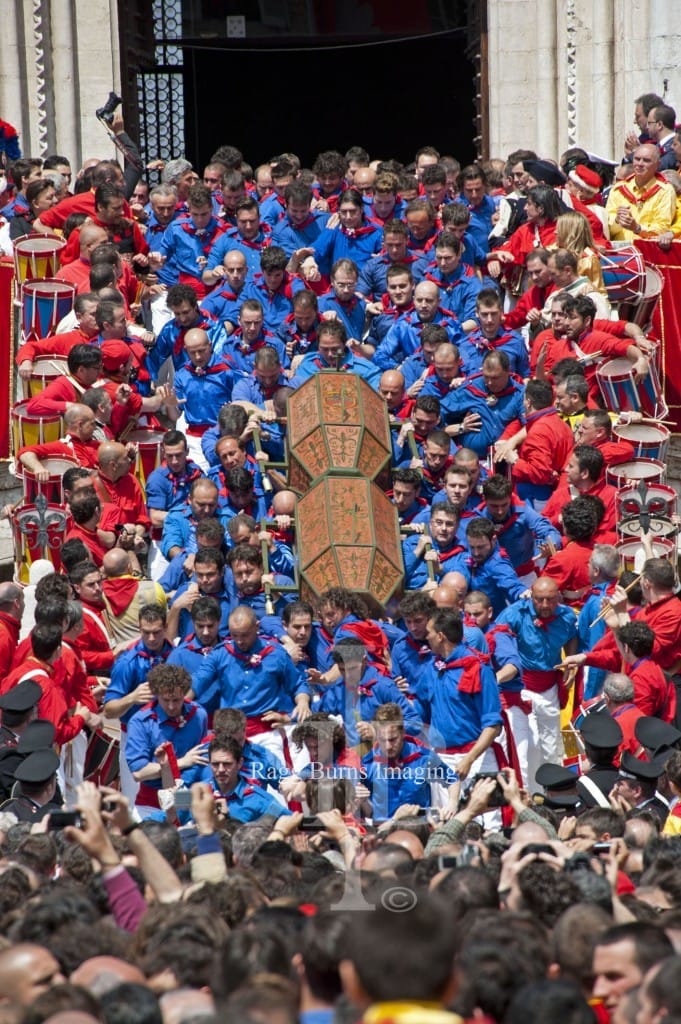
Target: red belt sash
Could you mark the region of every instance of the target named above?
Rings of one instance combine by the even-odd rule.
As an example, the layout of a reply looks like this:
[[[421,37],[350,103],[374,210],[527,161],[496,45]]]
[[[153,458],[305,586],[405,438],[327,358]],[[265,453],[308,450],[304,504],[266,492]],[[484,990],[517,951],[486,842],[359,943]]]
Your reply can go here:
[[[526,668],[522,670],[522,678],[525,688],[534,693],[542,693],[546,692],[558,683],[558,676],[556,670],[546,670],[528,669]]]

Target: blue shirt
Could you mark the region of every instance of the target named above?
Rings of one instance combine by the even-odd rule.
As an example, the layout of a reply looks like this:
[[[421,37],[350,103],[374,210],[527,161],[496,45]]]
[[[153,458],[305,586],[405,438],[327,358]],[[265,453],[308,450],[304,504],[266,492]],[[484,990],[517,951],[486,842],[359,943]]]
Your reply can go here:
[[[358,229],[358,233],[349,233],[341,227],[331,229],[326,228],[321,233],[314,244],[314,258],[322,275],[330,275],[332,266],[341,258],[347,258],[352,259],[360,271],[368,260],[382,248],[383,242],[383,230],[376,225],[365,224]]]
[[[423,281],[427,260],[422,253],[408,252],[405,260],[392,261],[385,253],[379,253],[371,258],[362,268],[358,282],[358,291],[367,297],[373,297],[377,302],[387,290],[387,270],[396,263],[400,265],[406,265],[411,270],[415,283]]]
[[[163,743],[170,741],[178,760],[201,742],[206,730],[208,717],[204,709],[193,702],[184,702],[180,717],[173,719],[169,718],[156,699],[136,712],[129,720],[125,757],[131,772],[139,771],[148,764],[155,761],[154,751]],[[158,790],[162,787],[161,778],[146,780],[144,784]],[[186,769],[180,772],[183,780],[187,784],[185,774],[190,769]]]
[[[111,680],[102,700],[104,705],[127,696],[146,680],[149,672],[152,668],[166,662],[172,650],[172,646],[166,641],[159,653],[150,652],[140,639],[124,652],[116,657],[111,673]],[[138,709],[134,704],[120,719],[123,725],[127,724]]]
[[[477,375],[459,387],[450,391],[441,401],[442,416],[447,426],[462,421],[467,412],[479,413],[482,423],[479,432],[468,431],[456,438],[462,446],[472,448],[480,457],[486,457],[490,445],[495,444],[507,426],[514,420],[522,421],[524,414],[523,402],[524,394],[524,385],[510,377],[507,389],[508,393],[498,396],[492,395],[485,386],[482,375]]]
[[[212,321],[229,322],[235,326],[238,324],[239,312],[243,299],[243,290],[237,294],[231,291],[227,285],[219,285],[204,298],[200,303],[201,312]]]
[[[164,265],[157,273],[160,282],[169,285],[176,284],[184,278],[190,278],[197,282],[201,280],[203,269],[202,262],[210,249],[210,256],[223,236],[223,228],[213,216],[204,230],[198,231],[189,215],[183,215],[172,221],[163,234],[156,250],[167,259]]]
[[[422,333],[426,324],[420,320],[417,313],[414,311],[403,314],[390,329],[374,356],[374,362],[384,370],[395,368],[398,364],[421,348]],[[450,342],[458,344],[463,335],[459,322],[454,314],[440,307],[431,322],[443,327],[446,331]]]
[[[231,794],[221,794],[216,784],[214,788],[214,793],[217,798],[225,799],[228,816],[236,821],[245,822],[252,822],[267,814],[277,818],[291,813],[285,805],[283,805],[259,786],[254,785],[245,779],[240,779]]]
[[[244,653],[235,648],[229,640],[218,646],[206,659],[193,680],[193,687],[196,698],[208,711],[214,711],[218,707],[235,707],[240,709],[249,717],[261,716],[268,711],[292,712],[296,696],[309,692],[307,685],[301,680],[292,660],[282,647],[268,638],[258,637],[251,651]]]
[[[480,566],[473,563],[469,565],[470,581],[469,590],[480,590],[488,596],[492,604],[495,618],[510,603],[517,600],[526,589],[526,585],[521,582],[509,560],[496,547],[485,561]]]
[[[390,678],[380,675],[370,666],[365,671],[355,692],[347,687],[343,678],[325,690],[319,705],[319,710],[329,714],[341,716],[345,727],[348,746],[356,746],[360,741],[356,726],[359,721],[372,722],[379,707],[387,703],[396,703],[402,711],[406,728],[418,731],[420,727],[419,715]]]
[[[305,284],[301,278],[285,272],[282,284],[274,293],[270,292],[266,284],[262,273],[256,273],[247,282],[240,297],[242,302],[248,299],[256,299],[263,305],[265,328],[276,333],[286,317],[293,311],[293,296],[298,292],[305,289]]]
[[[171,356],[173,365],[176,372],[188,360],[184,347],[184,341],[187,331],[198,328],[208,331],[211,327],[211,323],[199,310],[194,324],[184,328],[173,319],[166,323],[158,334],[154,346],[147,352],[146,365],[152,379],[156,380],[163,364]]]
[[[221,356],[234,367],[238,376],[247,376],[253,372],[255,367],[255,356],[258,350],[266,345],[274,348],[279,356],[282,367],[287,367],[290,361],[286,353],[285,347],[281,340],[265,327],[256,341],[250,345],[242,339],[242,329],[238,326],[229,337],[225,336],[220,352]]]
[[[453,312],[459,321],[476,320],[476,297],[483,287],[481,280],[474,273],[468,272],[465,264],[460,264],[453,274],[445,275],[440,271],[437,263],[433,262],[427,266],[425,273],[425,279],[436,284],[440,290],[440,302],[441,306]]]
[[[250,276],[260,271],[260,255],[263,249],[271,243],[271,230],[268,224],[262,224],[255,240],[245,240],[236,227],[230,228],[221,236],[213,247],[208,258],[206,269],[211,270],[217,266],[223,264],[224,256],[229,252],[237,250],[244,254],[248,267],[248,272]]]
[[[335,313],[340,321],[345,327],[348,337],[361,340],[363,336],[366,316],[366,302],[354,295],[348,302],[341,302],[332,288],[318,298],[318,307],[320,314],[331,311]]]
[[[458,773],[444,763],[440,757],[427,746],[405,737],[401,752],[397,758],[387,759],[376,745],[362,760],[362,780],[371,793],[373,820],[385,820],[392,817],[398,807],[405,803],[428,807],[431,803],[431,784],[451,785],[458,780]]]
[[[329,217],[329,212],[312,212],[300,226],[293,226],[287,215],[278,221],[273,229],[273,244],[283,248],[289,259],[297,249],[313,247],[324,230]]]
[[[523,569],[523,576],[533,568],[530,564],[538,549],[538,542],[552,541],[558,549],[563,545],[561,536],[548,519],[538,513],[529,505],[519,501],[512,503],[508,515],[502,524],[494,521],[485,503],[479,506],[478,515],[495,523],[497,540],[506,553],[516,571]]]
[[[202,426],[206,424],[214,424],[217,420],[219,411],[223,405],[231,401],[234,379],[239,376],[230,360],[220,357],[213,353],[207,366],[198,371],[190,362],[186,362],[175,374],[174,385],[178,398],[184,402],[184,414],[188,426]]]
[[[416,590],[422,589],[429,579],[428,570],[428,563],[423,555],[416,557],[415,550],[421,539],[421,535],[413,534],[405,538],[402,543],[405,572],[405,589]],[[458,544],[455,538],[444,552],[438,543],[431,538],[432,549],[437,552],[441,561],[433,563],[435,579],[439,580],[445,573],[452,571],[461,573],[469,584],[471,576],[467,561],[467,552],[465,548]]]
[[[378,390],[381,374],[380,369],[372,362],[345,350],[340,371],[347,371],[362,376],[374,390]],[[320,370],[336,370],[336,366],[327,363],[318,352],[310,352],[304,356],[297,368],[294,377],[289,383],[292,388],[298,387]]]
[[[503,351],[508,355],[510,362],[510,368],[511,372],[523,378],[530,377],[529,357],[527,347],[521,334],[517,331],[506,331],[500,330],[491,342],[483,335],[480,328],[476,328],[460,342],[459,349],[462,363],[466,376],[470,377],[481,372],[483,360],[489,351]]]
[[[247,401],[264,409],[266,400],[271,400],[273,391],[282,386],[288,386],[290,380],[282,373],[273,388],[264,389],[255,372],[236,381],[232,396],[232,401]],[[278,428],[279,424],[263,424],[263,430],[269,430],[273,427]]]
[[[181,641],[178,646],[174,647],[167,661],[168,664],[177,665],[187,670],[193,678],[195,674],[202,665],[204,660],[219,643],[224,641],[224,632],[220,635],[214,646],[203,647],[193,631]]]
[[[538,617],[531,598],[516,601],[499,615],[497,621],[510,627],[516,637],[523,669],[532,669],[542,671],[550,671],[562,660],[561,655],[562,647],[578,635],[577,620],[573,610],[566,605],[558,605],[555,614],[555,619],[544,626],[534,625]]]
[[[160,547],[163,555],[166,559],[170,558],[170,550],[174,547],[179,547],[185,555],[189,553],[195,553],[198,549],[196,542],[196,528],[197,522],[194,518],[191,508],[187,505],[170,512],[166,517],[164,521]]]
[[[145,484],[146,500],[147,508],[168,511],[180,508],[186,504],[193,482],[204,475],[201,469],[188,458],[184,473],[177,477],[165,464],[154,470],[148,477]]]
[[[463,645],[458,645],[446,659],[436,658],[425,667],[423,693],[420,703],[424,721],[430,725],[431,743],[433,747],[446,750],[454,750],[476,742],[485,728],[502,725],[501,706],[496,678],[491,668],[483,662],[479,656]],[[471,670],[471,674],[479,680],[479,690],[472,692],[466,692],[459,688],[467,665]]]

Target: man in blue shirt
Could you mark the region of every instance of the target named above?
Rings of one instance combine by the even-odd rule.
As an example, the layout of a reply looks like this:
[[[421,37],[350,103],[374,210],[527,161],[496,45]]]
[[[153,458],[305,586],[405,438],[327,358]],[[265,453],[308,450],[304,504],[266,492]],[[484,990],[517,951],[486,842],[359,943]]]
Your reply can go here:
[[[219,411],[223,405],[231,400],[234,381],[243,374],[235,368],[235,362],[227,356],[217,356],[214,352],[208,335],[203,329],[193,328],[185,335],[184,346],[187,360],[176,373],[174,382],[176,395],[184,407],[183,412],[189,449],[191,455],[196,464],[204,470],[209,468],[201,447],[200,438],[217,420]]]
[[[374,822],[390,819],[401,804],[415,804],[423,808],[433,805],[439,806],[444,796],[448,802],[448,817],[456,813],[459,789],[455,784],[460,776],[427,746],[406,734],[402,712],[397,705],[388,703],[378,708],[373,723],[376,735],[376,743],[362,761],[362,780],[369,790],[371,797],[372,817]]]
[[[207,715],[204,709],[194,702],[185,699],[191,684],[191,677],[185,669],[165,664],[156,666],[149,672],[147,683],[152,693],[152,700],[133,715],[129,722],[125,757],[129,768],[140,787],[134,804],[142,817],[162,817],[157,793],[164,785],[161,762],[156,758],[156,750],[166,744],[169,772],[174,782],[185,781],[185,772],[205,760],[201,741],[206,731]]]
[[[209,765],[212,771],[214,794],[219,808],[226,817],[242,822],[253,822],[265,815],[271,815],[278,818],[291,813],[285,806],[267,793],[265,789],[249,781],[243,774],[243,749],[234,737],[227,735],[217,735],[210,743],[208,750]]]
[[[473,311],[475,327],[460,343],[459,349],[466,376],[472,376],[482,371],[483,358],[487,352],[502,350],[509,356],[511,373],[526,379],[530,374],[528,350],[520,331],[504,331],[502,326],[503,314],[500,296],[495,289],[487,288],[478,292]]]
[[[504,551],[497,543],[494,526],[487,518],[475,517],[470,520],[466,529],[466,537],[471,556],[469,569],[472,589],[481,590],[489,596],[496,616],[508,605],[519,599],[526,591],[525,585],[521,582]]]
[[[318,332],[318,351],[306,354],[297,368],[294,376],[291,381],[291,387],[296,388],[322,369],[327,369],[355,373],[364,378],[374,390],[378,390],[381,372],[373,363],[349,350],[347,346],[347,333],[342,323],[335,321],[321,322]]]
[[[487,458],[489,447],[498,441],[506,427],[514,420],[522,421],[524,416],[524,385],[511,377],[509,356],[500,349],[484,356],[482,372],[467,380],[462,386],[450,391],[441,401],[442,416],[450,435],[456,437],[459,444],[472,450],[481,458]]]

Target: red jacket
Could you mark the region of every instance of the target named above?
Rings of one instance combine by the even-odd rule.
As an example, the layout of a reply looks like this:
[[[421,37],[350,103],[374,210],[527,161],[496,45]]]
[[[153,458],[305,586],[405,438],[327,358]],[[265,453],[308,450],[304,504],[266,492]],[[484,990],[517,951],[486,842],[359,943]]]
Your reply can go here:
[[[527,437],[520,447],[520,457],[512,468],[512,477],[514,484],[525,482],[538,485],[555,485],[558,480],[558,467],[562,467],[567,461],[574,446],[574,438],[570,428],[552,408],[542,410],[527,418]]]

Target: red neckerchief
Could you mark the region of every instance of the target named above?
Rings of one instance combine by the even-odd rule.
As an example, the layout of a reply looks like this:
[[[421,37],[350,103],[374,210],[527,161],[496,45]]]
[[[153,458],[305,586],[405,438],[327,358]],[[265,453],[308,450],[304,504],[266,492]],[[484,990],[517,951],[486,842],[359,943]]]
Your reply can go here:
[[[435,245],[439,237],[439,231],[436,227],[431,235],[421,241],[414,239],[410,233],[409,238],[409,248],[418,252],[428,253]]]
[[[442,468],[436,472],[436,473],[424,464],[421,471],[424,477],[431,483],[439,483],[443,478],[449,468],[450,468],[454,461],[453,456],[448,455]]]
[[[237,240],[239,244],[255,250],[268,247],[271,243],[271,228],[266,224],[261,222],[258,237],[254,240],[248,240],[242,237],[237,229],[228,232],[231,238]]]
[[[666,184],[666,179],[661,175],[656,175],[653,184],[644,192],[638,198],[633,194],[626,183],[634,180],[635,176],[632,175],[625,179],[625,183],[620,183],[617,189],[623,197],[636,206],[641,206],[660,191],[663,184]]]
[[[346,301],[342,301],[333,291],[329,297],[347,314],[352,314],[359,302],[358,296],[352,296],[352,298]]]
[[[369,679],[366,683],[358,685],[356,692],[357,697],[364,697],[371,696],[371,692],[377,681],[376,679]]]
[[[317,357],[313,360],[313,364],[317,366],[320,369],[336,369],[336,367],[322,361],[321,357]],[[344,371],[350,369],[351,364],[346,362],[339,367],[340,371]]]
[[[509,384],[499,393],[493,394],[487,390],[480,389],[473,381],[482,377],[482,374],[476,374],[465,386],[466,390],[476,397],[483,398],[488,404],[492,404],[491,399],[494,399],[494,405],[498,399],[515,393],[516,389],[513,383],[513,377],[509,380]]]
[[[418,497],[415,499],[418,506],[413,512],[404,515],[402,522],[405,525],[411,523],[416,516],[420,514],[423,509],[428,506],[427,499]],[[389,492],[388,496],[390,496]]]
[[[468,335],[468,341],[475,347],[478,352],[489,351],[495,350],[513,339],[513,335],[509,333],[498,335],[492,340],[487,339],[482,333],[481,328],[477,328]]]
[[[201,469],[197,466],[192,464],[193,468],[189,469],[188,465],[183,475],[177,475],[168,470],[168,477],[173,489],[173,497],[176,497],[180,486],[185,485],[190,485],[196,480],[203,476]]]
[[[510,627],[504,624],[493,624],[484,634],[488,646],[490,658],[494,657],[496,646],[496,636],[499,634],[506,634],[512,636],[516,636],[510,628]]]
[[[305,220],[301,224],[293,225],[289,218],[289,227],[294,231],[301,231],[317,221],[317,219],[313,213],[309,213]]]
[[[196,715],[199,705],[193,704],[188,707],[186,702],[183,702],[183,713],[176,718],[167,717],[164,723],[178,730],[191,720]],[[142,710],[148,710],[151,712],[149,716],[150,720],[158,721],[158,715],[155,710],[159,705],[158,699],[156,698],[142,708]],[[187,710],[185,714],[185,707]]]
[[[585,598],[589,596],[606,596],[611,595],[618,584],[617,581],[612,581],[602,590],[597,587],[591,587],[589,591],[585,594]]]
[[[344,226],[340,226],[340,232],[350,239],[359,238],[376,232],[376,227],[372,225],[368,225],[357,228],[347,228]]]
[[[226,641],[224,646],[229,653],[239,661],[252,667],[256,667],[260,665],[265,658],[276,649],[276,645],[270,644],[263,647],[261,651],[257,652],[245,653],[237,649],[231,641]]]
[[[179,222],[183,231],[198,241],[204,256],[208,257],[213,246],[217,238],[224,233],[224,227],[214,220],[212,226],[204,229],[196,229],[190,220],[180,220]]]
[[[515,511],[515,506],[511,505],[511,513],[507,519],[502,523],[497,523],[491,520],[495,528],[495,532],[497,539],[501,536],[515,525],[519,518],[519,512]]]
[[[553,615],[543,619],[537,616],[534,618],[533,623],[535,627],[546,630],[550,624],[557,620],[559,616]]]
[[[442,398],[450,392],[450,383],[444,382],[437,375],[434,364],[432,364],[427,368],[426,377],[435,387]]]
[[[440,562],[445,561],[458,554],[464,553],[465,549],[462,545],[456,545],[445,552],[434,547],[438,555]]]
[[[406,640],[407,644],[418,653],[419,658],[423,658],[428,656],[432,653],[430,648],[425,641],[418,641],[409,634],[406,634]]]
[[[482,655],[477,653],[450,660],[436,659],[435,666],[438,672],[449,670],[463,669],[462,674],[457,686],[459,692],[466,694],[475,694],[481,692],[480,668],[489,661],[489,655]]]
[[[382,294],[380,302],[382,307],[383,315],[392,315],[396,320],[400,315],[414,312],[413,302],[403,308],[399,308],[391,304],[391,300],[389,295],[387,292]]]
[[[294,295],[292,287],[294,276],[285,271],[281,285],[273,292],[270,291],[264,279],[264,274],[260,273],[254,275],[254,284],[266,297],[269,303],[273,302],[275,296],[281,296],[286,298],[292,302]]]
[[[102,584],[102,590],[108,601],[111,606],[113,612],[116,617],[120,616],[130,605],[137,591],[139,580],[136,578],[128,576],[122,576],[109,579],[105,579]]]
[[[242,355],[246,355],[251,354],[268,344],[268,339],[262,336],[249,346],[244,340],[239,340],[237,346]],[[235,341],[242,338],[243,333],[241,328],[237,328],[229,338]],[[264,330],[263,334],[268,334],[270,333]]]
[[[184,339],[188,330],[199,329],[208,330],[212,325],[209,319],[201,318],[199,323],[195,324],[190,327],[181,327],[175,340],[173,346],[173,356],[179,356],[184,348]]]
[[[206,656],[216,649],[219,643],[216,643],[211,646],[203,646],[199,644],[198,639],[195,633],[191,633],[182,642],[186,649],[194,653],[199,653]]]
[[[193,363],[189,362],[184,364],[184,369],[188,370],[190,374],[196,377],[202,377],[212,375],[223,372],[231,373],[231,367],[225,362],[222,361],[210,366],[199,368],[195,367]]]
[[[412,413],[416,403],[416,399],[410,398],[406,394],[399,406],[395,409],[391,410],[391,415],[402,421],[409,419]]]
[[[395,758],[386,758],[379,752],[373,754],[373,762],[376,764],[381,764],[396,768],[400,768],[409,764],[419,759],[423,756],[423,750],[417,750],[403,757]],[[374,751],[379,751],[378,746],[374,746]]]
[[[324,200],[327,204],[329,208],[329,212],[333,214],[338,212],[338,206],[341,194],[347,188],[347,184],[344,181],[339,188],[332,193],[326,195],[322,194],[319,184],[312,188],[312,191],[315,198]]]

